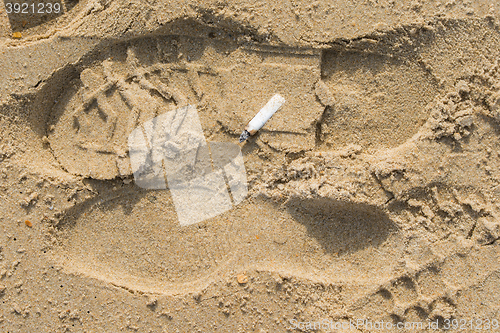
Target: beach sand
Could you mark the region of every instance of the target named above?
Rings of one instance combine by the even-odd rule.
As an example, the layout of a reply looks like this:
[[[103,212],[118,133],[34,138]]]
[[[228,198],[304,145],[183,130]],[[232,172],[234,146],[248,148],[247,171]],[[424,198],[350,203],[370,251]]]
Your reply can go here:
[[[321,332],[342,332],[400,331],[435,331],[434,327],[476,329],[500,328],[500,47],[500,4],[495,1],[296,1],[272,2],[238,0],[216,1],[74,1],[61,2],[61,14],[8,14],[2,9],[0,27],[0,332]],[[259,132],[240,145],[249,194],[220,213],[190,225],[181,225],[174,187],[164,189],[139,187],[130,158],[130,135],[135,128],[146,128],[155,117],[188,105],[195,106],[206,142],[236,143],[246,124],[277,92],[287,100]]]

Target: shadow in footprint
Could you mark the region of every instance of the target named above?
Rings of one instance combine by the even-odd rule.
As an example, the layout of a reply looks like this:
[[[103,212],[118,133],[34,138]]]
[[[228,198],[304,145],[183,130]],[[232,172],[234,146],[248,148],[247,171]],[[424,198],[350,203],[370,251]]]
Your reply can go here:
[[[372,205],[350,203],[334,201],[329,199],[291,199],[287,205],[287,209],[294,219],[306,227],[309,235],[317,240],[327,253],[352,253],[368,247],[378,247],[393,233],[397,231],[397,225],[380,209]]]
[[[87,200],[82,203],[78,204],[67,210],[64,213],[59,220],[57,226],[57,230],[68,230],[77,226],[77,221],[78,221],[92,211],[98,209],[106,214],[118,210],[125,216],[130,216],[134,208],[142,198],[148,195],[148,191],[140,188],[135,185],[130,185],[118,191],[111,191],[91,199]],[[154,195],[149,196],[154,197]]]

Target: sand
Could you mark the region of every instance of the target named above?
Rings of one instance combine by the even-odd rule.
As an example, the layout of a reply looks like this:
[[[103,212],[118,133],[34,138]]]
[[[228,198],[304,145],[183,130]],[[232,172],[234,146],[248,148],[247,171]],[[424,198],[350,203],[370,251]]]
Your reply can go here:
[[[469,331],[499,329],[500,269],[500,4],[495,1],[299,1],[269,2],[239,0],[217,1],[64,1],[61,14],[0,14],[0,332],[333,332],[342,322],[347,332],[394,331],[399,323],[402,332],[433,331],[458,326]],[[257,134],[239,146],[247,173],[248,195],[227,210],[196,224],[180,225],[174,188],[145,189],[137,185],[130,159],[129,134],[162,114],[189,105],[195,105],[206,141],[238,144],[240,132],[264,104],[277,92],[287,101]],[[384,330],[367,326],[384,322]]]

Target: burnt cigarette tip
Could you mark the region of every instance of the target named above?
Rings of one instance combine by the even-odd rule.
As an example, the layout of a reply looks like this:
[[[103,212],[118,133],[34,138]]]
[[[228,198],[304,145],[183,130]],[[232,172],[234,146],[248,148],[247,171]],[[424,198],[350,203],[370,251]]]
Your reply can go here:
[[[245,141],[250,137],[250,133],[246,130],[244,130],[240,136],[239,138],[239,142],[241,143]]]

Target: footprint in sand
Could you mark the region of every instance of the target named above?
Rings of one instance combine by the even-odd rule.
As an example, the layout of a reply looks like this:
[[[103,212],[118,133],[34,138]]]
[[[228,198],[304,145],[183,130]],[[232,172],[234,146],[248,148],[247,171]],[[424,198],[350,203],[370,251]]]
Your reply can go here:
[[[55,105],[47,125],[48,139],[54,155],[64,169],[74,175],[106,181],[131,175],[127,138],[134,128],[159,115],[187,104],[197,104],[203,125],[211,124],[223,128],[237,139],[242,127],[273,94],[279,91],[288,101],[259,135],[260,140],[274,149],[288,151],[336,149],[352,142],[372,148],[370,136],[381,135],[384,139],[372,147],[394,147],[411,137],[427,117],[423,107],[434,97],[434,83],[420,67],[408,61],[389,59],[381,56],[351,52],[337,52],[237,44],[233,42],[177,36],[158,36],[137,39],[113,45],[95,52],[95,60],[82,64]],[[130,185],[115,193],[103,194],[66,212],[59,222],[57,236],[59,243],[53,252],[68,271],[82,273],[129,289],[162,293],[188,291],[199,283],[207,283],[230,263],[235,254],[242,246],[242,225],[231,222],[240,219],[248,204],[197,225],[179,227],[169,191],[146,191]],[[375,233],[375,246],[383,243],[395,228],[394,223],[382,212],[368,205],[348,208],[345,216],[335,217],[324,226],[317,226],[301,213],[290,212],[292,220],[300,220],[329,252],[342,252],[353,246],[352,242],[341,242],[341,248],[332,248],[322,228],[337,227],[354,212],[361,222],[363,216],[370,216],[374,222],[370,227]],[[352,230],[344,230],[347,238],[355,234],[365,240],[362,224],[356,224]],[[422,92],[414,97],[407,89]]]
[[[191,226],[180,226],[169,191],[146,191],[131,185],[115,193],[110,193],[76,206],[65,213],[58,223],[57,232],[58,245],[52,250],[56,258],[67,271],[82,274],[132,290],[157,293],[176,293],[187,292],[200,285],[207,285],[213,278],[231,259],[237,246],[237,233],[233,226],[234,213],[229,213],[214,219]]]

